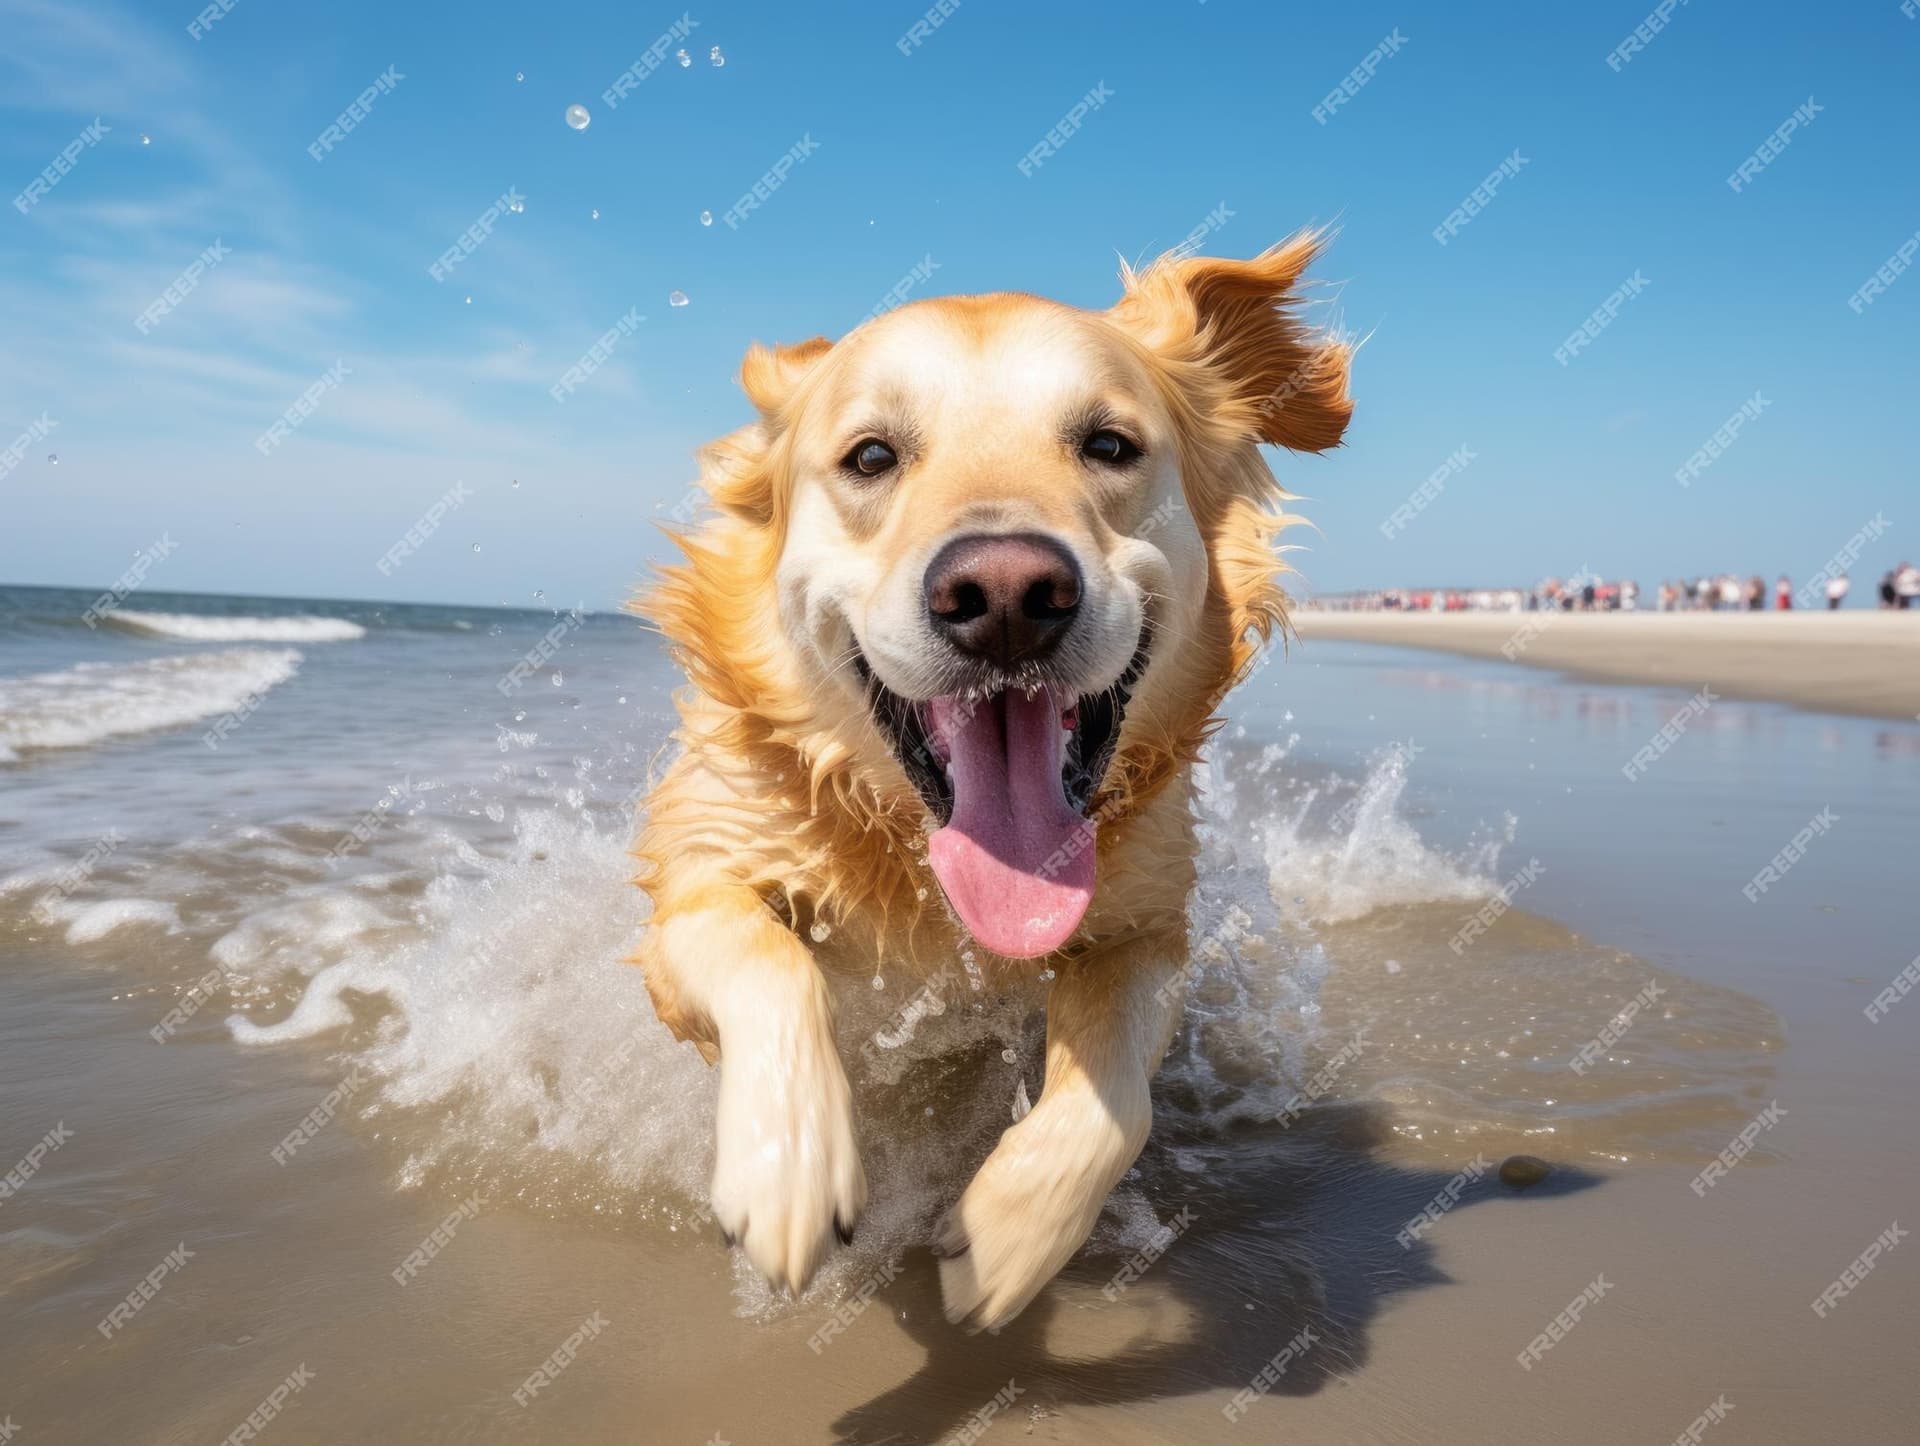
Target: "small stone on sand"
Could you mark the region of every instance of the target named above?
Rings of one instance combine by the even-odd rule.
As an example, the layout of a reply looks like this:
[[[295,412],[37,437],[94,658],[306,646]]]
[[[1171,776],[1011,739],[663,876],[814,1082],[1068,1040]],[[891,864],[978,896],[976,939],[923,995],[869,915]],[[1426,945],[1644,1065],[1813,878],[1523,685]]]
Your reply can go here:
[[[1516,1155],[1508,1158],[1500,1165],[1498,1173],[1501,1181],[1514,1189],[1523,1190],[1544,1180],[1551,1171],[1546,1162],[1530,1155]]]

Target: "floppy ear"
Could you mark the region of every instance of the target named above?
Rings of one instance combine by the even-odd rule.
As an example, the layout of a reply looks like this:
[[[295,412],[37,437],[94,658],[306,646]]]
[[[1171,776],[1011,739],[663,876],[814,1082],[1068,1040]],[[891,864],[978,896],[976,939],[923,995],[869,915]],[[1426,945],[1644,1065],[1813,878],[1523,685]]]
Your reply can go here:
[[[833,343],[825,337],[817,336],[806,341],[790,345],[770,347],[759,343],[751,345],[741,366],[740,383],[749,398],[768,422],[776,421],[805,376],[831,350]]]
[[[1167,254],[1139,273],[1123,267],[1126,292],[1108,317],[1165,360],[1198,368],[1211,382],[1204,403],[1214,422],[1232,426],[1240,435],[1314,453],[1338,445],[1353,411],[1348,389],[1351,348],[1311,329],[1298,317],[1300,278],[1325,243],[1325,232],[1305,231],[1247,261]]]

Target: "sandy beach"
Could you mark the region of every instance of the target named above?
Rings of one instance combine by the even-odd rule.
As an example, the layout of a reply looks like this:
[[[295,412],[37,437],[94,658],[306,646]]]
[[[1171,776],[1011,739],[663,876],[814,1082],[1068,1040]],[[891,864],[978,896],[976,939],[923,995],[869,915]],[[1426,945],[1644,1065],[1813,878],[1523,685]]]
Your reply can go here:
[[[1323,639],[1430,649],[1539,667],[1614,682],[1711,689],[1727,696],[1786,702],[1817,711],[1906,719],[1920,717],[1920,617],[1893,612],[1628,614],[1328,612],[1302,608],[1292,615],[1298,633],[1308,644]]]

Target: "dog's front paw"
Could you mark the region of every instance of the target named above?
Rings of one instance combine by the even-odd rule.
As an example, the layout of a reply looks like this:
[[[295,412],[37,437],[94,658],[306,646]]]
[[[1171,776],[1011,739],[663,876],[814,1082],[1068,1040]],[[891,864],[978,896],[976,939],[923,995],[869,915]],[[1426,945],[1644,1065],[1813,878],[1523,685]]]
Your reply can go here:
[[[1005,1135],[936,1232],[933,1248],[939,1258],[946,1318],[971,1329],[997,1329],[1022,1311],[1089,1236],[1110,1190],[1144,1144],[1149,1119],[1143,1086],[1139,1103],[1118,1120],[1097,1101],[1045,1101]]]
[[[849,1087],[825,1018],[807,1010],[803,1016],[724,1035],[712,1202],[717,1221],[730,1243],[738,1243],[768,1281],[797,1295],[802,1291],[836,1238],[847,1243],[866,1201],[866,1180],[856,1145]]]

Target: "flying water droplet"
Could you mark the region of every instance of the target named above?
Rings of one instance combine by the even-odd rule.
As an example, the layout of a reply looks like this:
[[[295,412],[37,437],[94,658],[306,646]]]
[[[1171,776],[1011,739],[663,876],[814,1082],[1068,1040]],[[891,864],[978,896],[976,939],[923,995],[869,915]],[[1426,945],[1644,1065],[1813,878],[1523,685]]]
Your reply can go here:
[[[628,700],[626,695],[620,695],[617,699],[617,704],[624,706]]]
[[[150,146],[151,142],[151,136],[143,132],[138,139],[141,146]]]
[[[877,991],[883,990],[885,986],[884,978],[880,975],[876,973],[871,982],[872,988]]]
[[[670,292],[669,299],[670,306],[677,308],[689,305],[689,299],[683,291],[676,289]]]
[[[690,67],[691,63],[691,59],[687,51],[683,48],[676,51],[675,56],[676,60],[680,67],[685,68]]]
[[[699,223],[704,227],[710,227],[713,222],[713,217],[711,211],[703,209],[699,216]]]
[[[514,716],[514,722],[524,721],[526,714],[524,710],[517,710]]]
[[[517,478],[511,481],[511,487],[515,489],[519,488],[521,484]]]
[[[600,211],[596,208],[590,211],[590,219],[597,221],[600,217]]]
[[[482,550],[481,544],[476,542],[471,545],[472,553],[479,554]]]
[[[1017,1056],[1015,1051],[1010,1047],[1002,1050],[1001,1057],[1004,1062],[1009,1064],[1013,1064],[1017,1063]]]
[[[517,71],[515,75],[515,79],[517,83],[524,82],[525,76],[523,71]]]
[[[929,896],[929,891],[923,886],[916,889],[916,899],[922,902],[926,901]]]
[[[57,454],[49,454],[47,460],[50,465],[55,466],[59,465],[59,458]]]
[[[717,68],[722,67],[727,63],[720,46],[716,45],[710,48],[709,57],[711,65]]]
[[[577,131],[584,131],[589,125],[591,121],[591,115],[587,108],[583,105],[576,103],[568,106],[565,112],[565,121],[568,126]]]
[[[545,595],[543,590],[536,589],[531,596],[537,601],[545,601]]]
[[[815,922],[810,928],[810,935],[814,942],[819,943],[825,942],[831,937],[832,929],[826,922]]]
[[[551,676],[551,681],[552,685],[558,687],[563,685],[563,674],[557,669]]]
[[[509,199],[509,210],[513,213],[518,214],[524,212],[524,201],[517,197]]]
[[[468,294],[464,299],[464,304],[471,305],[473,298]]]

